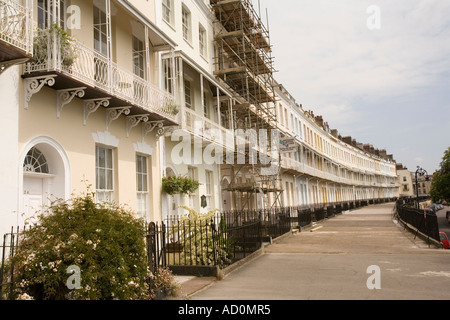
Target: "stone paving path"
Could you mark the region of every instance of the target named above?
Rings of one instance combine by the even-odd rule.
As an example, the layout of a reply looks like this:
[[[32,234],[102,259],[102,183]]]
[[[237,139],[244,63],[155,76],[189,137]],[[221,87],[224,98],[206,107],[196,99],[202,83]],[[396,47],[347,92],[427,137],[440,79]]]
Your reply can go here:
[[[189,297],[192,300],[305,300],[309,299],[320,300],[368,300],[385,299],[389,300],[406,299],[450,299],[450,251],[431,247],[393,221],[393,204],[382,204],[348,212],[317,224],[321,228],[314,232],[306,231],[285,238],[278,242],[266,247],[264,255],[247,264],[220,281],[209,282],[206,288]],[[368,279],[373,275],[367,271],[370,266],[378,266],[380,273],[381,290],[370,290],[367,285]],[[197,280],[193,279],[184,284],[193,284]]]

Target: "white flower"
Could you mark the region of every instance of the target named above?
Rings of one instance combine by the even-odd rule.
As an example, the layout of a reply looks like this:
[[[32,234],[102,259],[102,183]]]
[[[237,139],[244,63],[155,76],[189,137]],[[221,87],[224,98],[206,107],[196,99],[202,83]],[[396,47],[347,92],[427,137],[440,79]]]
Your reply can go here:
[[[33,297],[32,297],[26,293],[24,293],[20,294],[17,298],[17,300],[34,300]]]
[[[25,280],[22,280],[18,285],[18,286],[23,288],[24,287],[29,283]]]
[[[88,240],[87,239],[86,244],[90,245],[94,243],[90,240]]]

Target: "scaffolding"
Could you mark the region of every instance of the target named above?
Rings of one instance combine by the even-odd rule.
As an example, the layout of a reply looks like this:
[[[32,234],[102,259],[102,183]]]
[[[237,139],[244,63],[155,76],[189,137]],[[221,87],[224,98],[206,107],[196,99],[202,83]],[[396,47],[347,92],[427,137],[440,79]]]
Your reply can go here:
[[[252,129],[259,133],[261,129],[269,131],[277,128],[277,122],[273,73],[274,73],[272,53],[268,28],[261,22],[261,15],[257,13],[250,0],[211,0],[210,3],[217,20],[214,26],[215,54],[215,76],[226,84],[235,95],[235,102],[232,107],[232,115],[235,129],[247,130]],[[280,181],[280,158],[274,159],[270,166],[277,162],[278,168],[271,174],[262,174],[267,163],[261,163],[259,154],[263,152],[265,157],[272,157],[273,147],[269,144],[268,150],[258,150],[259,142],[255,144],[248,142],[245,149],[236,151],[234,164],[223,169],[228,170],[231,180],[227,190],[233,192],[234,208],[249,209],[260,207],[271,208],[281,204],[280,196],[283,191]],[[244,153],[249,161],[244,164],[238,164],[237,158]],[[251,156],[255,150],[258,154],[256,161],[250,161]],[[263,203],[258,205],[257,194],[261,194]]]

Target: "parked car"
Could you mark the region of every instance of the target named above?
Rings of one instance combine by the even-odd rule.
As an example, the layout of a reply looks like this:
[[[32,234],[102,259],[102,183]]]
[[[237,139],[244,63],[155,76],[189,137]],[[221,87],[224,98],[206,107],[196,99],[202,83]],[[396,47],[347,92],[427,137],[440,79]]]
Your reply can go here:
[[[439,233],[440,237],[440,240],[443,245],[444,249],[449,249],[450,245],[450,244],[447,234],[445,232],[441,232]]]
[[[435,211],[436,212],[443,209],[443,205],[435,203],[433,204],[432,204],[429,208]]]

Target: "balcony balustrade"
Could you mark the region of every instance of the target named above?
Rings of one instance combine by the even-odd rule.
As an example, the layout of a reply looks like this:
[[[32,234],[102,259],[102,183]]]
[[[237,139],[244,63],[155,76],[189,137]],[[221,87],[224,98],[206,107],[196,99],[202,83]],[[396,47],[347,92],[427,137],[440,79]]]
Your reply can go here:
[[[231,149],[234,145],[227,146],[227,137],[230,139],[234,138],[233,131],[225,128],[213,121],[203,116],[188,108],[182,108],[182,119],[184,120],[182,124],[182,128],[199,137],[207,141],[215,143],[224,148],[228,148],[233,151],[235,149]]]
[[[134,108],[136,113],[148,113],[149,119],[154,120],[165,120],[167,125],[174,125],[178,123],[179,108],[177,106],[173,95],[160,89],[146,80],[125,69],[109,58],[80,42],[76,40],[58,37],[58,32],[40,31],[35,40],[35,60],[25,66],[24,78],[31,77],[41,74],[47,75],[54,74],[63,78],[55,88],[62,89],[83,86],[86,91],[85,98],[111,97],[110,106],[130,106]]]
[[[335,174],[317,169],[310,166],[306,164],[290,158],[286,157],[282,157],[281,163],[281,167],[286,171],[294,173],[303,174],[309,175],[309,176],[328,181],[343,184],[359,186],[376,187],[381,187],[385,188],[388,187],[394,187],[384,182],[375,182],[365,181],[343,177],[337,176]]]
[[[25,6],[13,0],[0,0],[0,73],[10,66],[19,63],[23,63],[32,57],[33,51],[32,13],[28,1]]]

